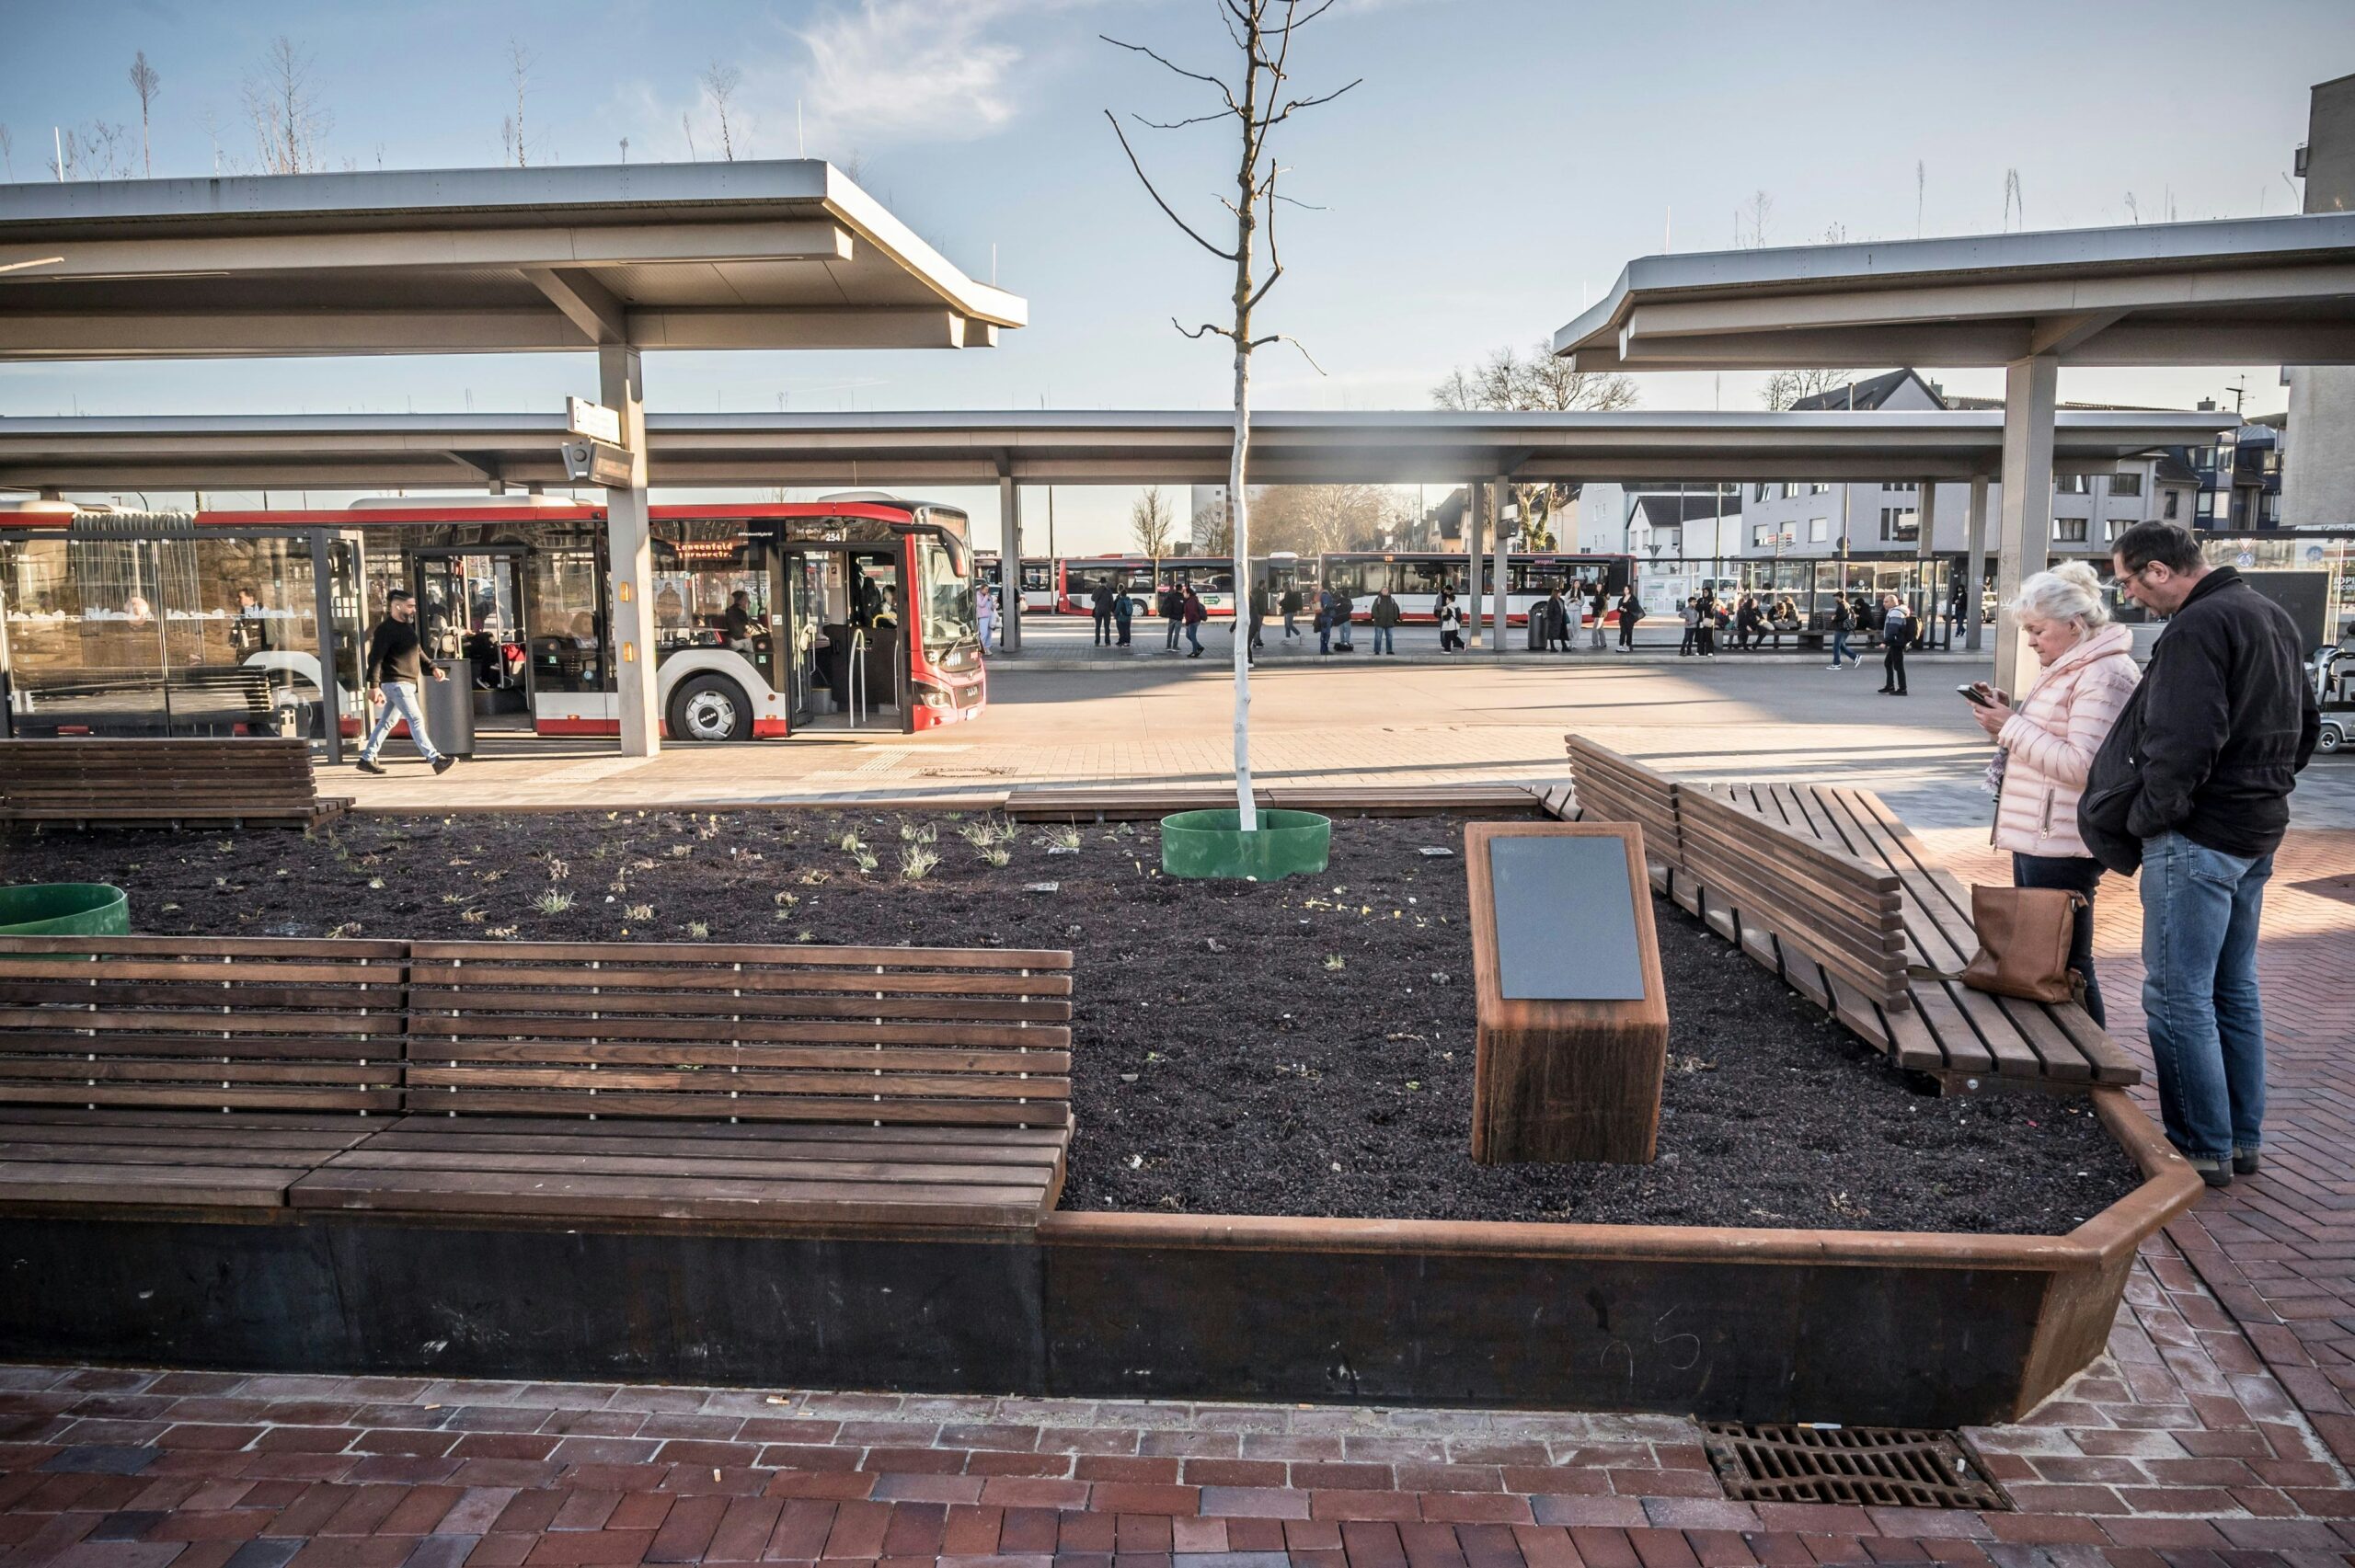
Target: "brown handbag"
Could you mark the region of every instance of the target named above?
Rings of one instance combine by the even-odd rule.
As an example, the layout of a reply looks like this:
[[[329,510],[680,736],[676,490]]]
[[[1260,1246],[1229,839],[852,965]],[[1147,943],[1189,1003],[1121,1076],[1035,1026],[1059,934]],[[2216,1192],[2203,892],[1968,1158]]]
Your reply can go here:
[[[1973,886],[1971,914],[1981,947],[1959,976],[1961,983],[1979,991],[2048,1003],[2063,1003],[2078,998],[2083,980],[2068,967],[2076,914],[2088,902],[2082,894],[2063,889]]]

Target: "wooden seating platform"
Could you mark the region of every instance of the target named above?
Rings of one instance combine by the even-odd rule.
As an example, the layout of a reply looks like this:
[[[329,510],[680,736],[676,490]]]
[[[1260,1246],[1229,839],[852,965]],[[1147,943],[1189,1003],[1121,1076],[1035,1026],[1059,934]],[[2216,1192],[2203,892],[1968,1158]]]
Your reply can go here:
[[[2074,1003],[2050,1005],[1989,995],[1932,976],[1959,973],[1978,948],[1967,889],[1936,864],[1890,808],[1868,790],[1818,784],[1701,785],[1679,783],[1573,735],[1568,738],[1576,805],[1582,815],[1643,823],[1654,886],[1906,1068],[1931,1075],[1947,1091],[2011,1085],[2065,1090],[2141,1082],[2140,1066]],[[1887,947],[1892,898],[1901,947]],[[1867,932],[1880,933],[1878,947],[1854,945]],[[1807,855],[1805,842],[1827,852],[1824,860]]]
[[[350,808],[350,800],[318,796],[307,746],[300,739],[278,737],[230,738],[170,738],[124,739],[73,738],[0,740],[0,821],[66,822],[85,825],[201,822],[304,827]]]
[[[1523,817],[1545,814],[1539,792],[1517,784],[1443,784],[1420,785],[1370,785],[1281,784],[1255,786],[1254,798],[1260,807],[1304,810],[1333,817],[1404,817],[1439,814]],[[1235,798],[1233,785],[1189,784],[1122,788],[1018,788],[1008,792],[1005,810],[1017,821],[1109,821],[1154,819],[1182,810],[1232,807]]]
[[[75,1203],[274,1207],[568,1221],[605,1219],[1028,1228],[1057,1201],[1070,1134],[1070,956],[1067,952],[688,944],[433,943],[130,937],[0,939],[0,1205]]]

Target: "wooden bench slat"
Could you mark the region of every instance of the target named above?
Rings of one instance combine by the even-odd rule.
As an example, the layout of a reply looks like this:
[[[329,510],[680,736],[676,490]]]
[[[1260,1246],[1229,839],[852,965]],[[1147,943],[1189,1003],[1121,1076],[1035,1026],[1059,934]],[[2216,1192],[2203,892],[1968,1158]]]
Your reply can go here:
[[[544,1065],[559,1062],[712,1068],[806,1069],[893,1072],[897,1071],[962,1072],[1002,1076],[1019,1073],[1068,1074],[1072,1059],[1069,1050],[962,1050],[925,1047],[785,1047],[718,1043],[628,1043],[446,1039],[429,1047],[414,1044],[408,1057],[412,1068],[438,1064],[519,1062]]]
[[[1066,950],[1008,950],[925,947],[794,946],[708,944],[419,942],[408,945],[412,966],[463,960],[512,961],[517,960],[611,961],[617,957],[633,965],[755,963],[787,968],[867,965],[888,969],[1069,970],[1074,956]]]
[[[708,1093],[615,1093],[592,1094],[586,1092],[447,1089],[410,1091],[407,1108],[428,1115],[444,1109],[460,1114],[563,1115],[708,1119],[720,1116],[759,1120],[829,1122],[870,1121],[887,1114],[896,1120],[942,1126],[1069,1126],[1069,1109],[1063,1101],[996,1102],[982,1100],[830,1099],[812,1096],[737,1097]]]
[[[286,1190],[309,1169],[306,1163],[244,1169],[218,1166],[184,1166],[55,1162],[0,1162],[0,1201],[14,1203],[61,1203],[249,1208],[283,1207]]]
[[[645,1155],[601,1150],[587,1151],[510,1151],[466,1148],[422,1150],[372,1147],[339,1152],[328,1164],[335,1171],[539,1173],[691,1179],[696,1184],[733,1179],[872,1183],[885,1185],[1005,1186],[1035,1184],[1042,1186],[1051,1174],[1052,1158],[1045,1153],[1025,1164],[910,1162],[829,1157],[814,1152],[799,1158],[764,1151],[738,1156],[678,1154]]]
[[[513,1068],[487,1066],[431,1067],[412,1063],[406,1073],[410,1089],[544,1089],[606,1093],[649,1092],[705,1095],[718,1108],[731,1104],[728,1097],[759,1093],[945,1099],[1060,1100],[1069,1098],[1068,1079],[1051,1076],[1027,1078],[1011,1074],[734,1071],[633,1068],[565,1070],[538,1065]]]
[[[412,1049],[431,1050],[419,1042],[438,1038],[504,1038],[670,1040],[704,1041],[717,1034],[743,1042],[936,1046],[969,1048],[1062,1049],[1070,1046],[1070,1029],[1061,1025],[1040,1025],[862,1023],[856,1020],[800,1023],[756,1018],[733,1020],[720,1028],[713,1019],[632,1015],[600,1018],[504,1013],[413,1013],[408,1023]]]
[[[155,1086],[111,1083],[96,1085],[0,1084],[0,1099],[29,1104],[87,1104],[106,1106],[162,1108],[172,1107],[221,1109],[227,1104],[242,1109],[396,1111],[401,1108],[401,1093],[396,1090],[293,1089],[245,1083],[208,1088]]]
[[[760,1221],[814,1220],[844,1224],[909,1223],[965,1227],[1027,1228],[1035,1223],[1044,1194],[1028,1184],[996,1186],[729,1181],[695,1184],[691,1189],[670,1178],[528,1174],[500,1181],[484,1173],[388,1172],[339,1169],[330,1165],[297,1180],[288,1194],[295,1207],[591,1219],[611,1218]]]
[[[493,962],[455,966],[423,962],[411,967],[412,987],[419,990],[456,988],[493,990],[543,987],[581,990],[589,986],[625,994],[635,989],[678,995],[700,990],[764,994],[856,994],[895,993],[1051,997],[1070,995],[1073,981],[1067,973],[1005,975],[970,971],[946,973],[830,969],[800,971],[712,969],[701,970],[553,967],[543,966],[507,967]]]

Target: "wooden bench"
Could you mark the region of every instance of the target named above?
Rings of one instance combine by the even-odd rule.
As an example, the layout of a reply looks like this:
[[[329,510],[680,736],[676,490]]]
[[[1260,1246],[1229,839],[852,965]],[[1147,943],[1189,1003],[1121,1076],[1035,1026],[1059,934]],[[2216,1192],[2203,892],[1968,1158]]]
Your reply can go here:
[[[558,1218],[751,1219],[1028,1228],[1055,1203],[1070,1134],[1070,954],[1062,952],[693,944],[410,943],[405,1120],[294,1185],[295,1207]]]
[[[0,740],[0,821],[63,821],[82,824],[212,821],[255,825],[306,826],[349,808],[350,801],[318,796],[306,743],[291,738],[256,737],[226,739],[183,738],[127,739],[68,738]]]
[[[1532,816],[1544,813],[1539,793],[1524,785],[1473,783],[1398,786],[1393,785],[1278,784],[1255,786],[1254,799],[1261,808],[1304,810],[1335,817],[1407,817],[1436,814]],[[1005,810],[1013,820],[1083,822],[1155,819],[1180,810],[1232,808],[1236,795],[1231,784],[1133,787],[1014,789],[1008,793]]]
[[[281,1207],[291,1184],[331,1154],[358,1143],[401,1109],[405,949],[400,943],[169,937],[0,938],[0,1201]]]
[[[2003,1082],[2061,1087],[2138,1083],[2142,1074],[2135,1061],[2075,1003],[2044,1004],[1987,995],[1954,982],[1924,979],[1912,982],[1910,1010],[1834,1008],[1850,1026],[1889,1050],[1901,1065],[1932,1074],[1948,1088]],[[1978,949],[1967,888],[1936,863],[1885,803],[1869,790],[1825,784],[1745,784],[1719,791],[1731,803],[1886,868],[1899,880],[1909,964],[1926,971],[1957,974]],[[1831,988],[1786,947],[1780,972],[1803,992],[1821,1001]]]
[[[1636,822],[1642,828],[1648,873],[1656,891],[1670,895],[1689,912],[1698,912],[1688,876],[1679,877],[1683,871],[1683,836],[1678,807],[1679,785],[1657,773],[1577,734],[1565,736],[1572,777],[1572,801],[1580,813],[1607,820]]]

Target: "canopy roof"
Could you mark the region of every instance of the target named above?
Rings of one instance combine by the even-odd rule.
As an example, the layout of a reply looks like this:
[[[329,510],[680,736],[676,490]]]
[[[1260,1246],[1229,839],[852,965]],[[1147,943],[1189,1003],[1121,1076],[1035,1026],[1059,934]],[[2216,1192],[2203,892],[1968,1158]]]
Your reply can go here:
[[[1254,483],[1461,481],[1505,475],[1527,480],[1964,478],[2000,471],[2003,413],[1986,412],[1618,412],[1614,413],[1263,412],[1253,417]],[[992,483],[1004,475],[1028,483],[1223,483],[1231,424],[1223,411],[777,414],[649,413],[647,421],[650,484],[672,486],[844,486]],[[481,487],[488,479],[562,486],[560,415],[484,415],[0,418],[0,486],[83,489]],[[2228,413],[2071,411],[2060,415],[2054,450],[2060,467],[2096,470],[2159,447],[2203,444],[2236,420]]]
[[[1648,257],[1630,262],[1607,297],[1556,332],[1553,347],[1582,371],[1685,370],[1874,365],[1986,366],[2049,353],[2063,364],[2101,366],[2355,362],[2355,212]]]
[[[626,342],[646,349],[950,348],[992,346],[997,329],[1027,322],[1025,300],[966,277],[841,172],[820,161],[756,161],[0,185],[0,360],[225,357],[561,350]]]

